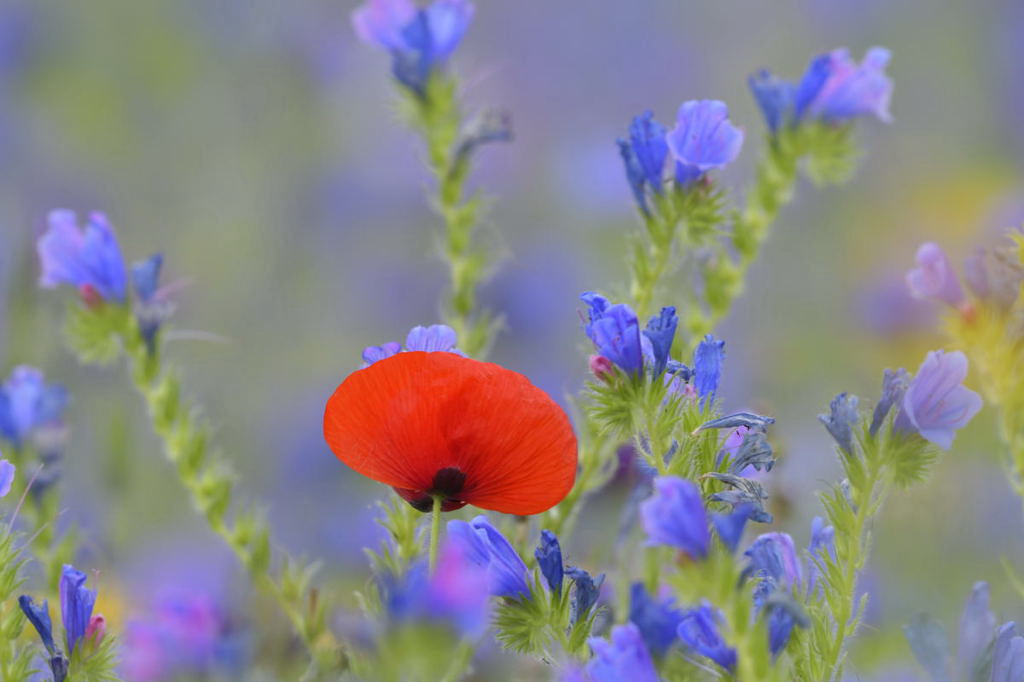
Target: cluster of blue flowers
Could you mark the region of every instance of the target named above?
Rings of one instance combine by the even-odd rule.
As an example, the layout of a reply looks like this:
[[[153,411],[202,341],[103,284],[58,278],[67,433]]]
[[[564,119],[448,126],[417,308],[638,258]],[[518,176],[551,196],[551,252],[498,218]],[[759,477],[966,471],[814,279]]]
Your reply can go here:
[[[761,70],[749,78],[749,84],[771,133],[775,134],[785,127],[797,125],[807,120],[818,120],[831,124],[841,124],[866,115],[873,115],[884,122],[891,120],[889,109],[893,83],[884,72],[892,54],[884,48],[873,47],[867,53],[859,65],[851,57],[847,49],[841,48],[814,58],[797,84],[784,81],[767,70]]]
[[[716,99],[684,102],[678,112],[676,125],[671,131],[654,119],[653,112],[647,111],[634,118],[630,126],[628,138],[619,138],[618,143],[627,177],[639,207],[645,214],[650,212],[647,190],[661,196],[665,190],[666,165],[671,155],[673,177],[679,190],[688,190],[698,184],[710,171],[725,167],[739,156],[745,134],[728,120],[728,105]]]
[[[66,564],[61,577],[59,587],[65,650],[55,642],[48,603],[37,604],[31,596],[25,595],[19,597],[19,606],[36,631],[48,655],[47,661],[56,682],[63,682],[68,674],[68,657],[74,653],[76,647],[89,642],[97,643],[104,637],[106,626],[103,615],[92,616],[97,592],[85,587],[87,575]]]
[[[584,292],[580,298],[588,307],[588,321],[584,323],[584,332],[594,345],[597,352],[590,360],[591,371],[599,378],[609,378],[614,368],[634,377],[649,374],[653,377],[663,376],[673,392],[695,394],[702,400],[713,400],[720,380],[722,363],[724,358],[724,342],[709,335],[696,348],[691,367],[672,359],[671,354],[679,321],[675,306],[664,307],[658,315],[652,317],[641,331],[638,318],[632,307],[625,303],[612,304],[607,298],[595,292]]]

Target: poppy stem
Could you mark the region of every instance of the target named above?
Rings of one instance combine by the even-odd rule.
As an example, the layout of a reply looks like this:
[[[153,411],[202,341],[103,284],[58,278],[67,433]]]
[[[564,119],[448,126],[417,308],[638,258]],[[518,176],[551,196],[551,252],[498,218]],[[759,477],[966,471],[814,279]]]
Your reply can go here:
[[[441,513],[442,496],[434,495],[433,500],[429,552],[429,569],[432,574],[436,567],[439,542]]]

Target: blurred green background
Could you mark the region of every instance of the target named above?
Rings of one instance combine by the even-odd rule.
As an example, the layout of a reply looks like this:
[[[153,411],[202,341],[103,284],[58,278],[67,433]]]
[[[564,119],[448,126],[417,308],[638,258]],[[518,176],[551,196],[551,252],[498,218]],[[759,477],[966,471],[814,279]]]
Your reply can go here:
[[[34,242],[51,207],[107,211],[131,261],[162,250],[167,281],[184,279],[174,325],[217,335],[222,341],[180,339],[167,352],[185,367],[188,390],[205,405],[248,498],[264,505],[283,545],[325,559],[329,575],[359,586],[368,574],[360,548],[374,539],[371,503],[384,492],[339,464],[320,439],[321,406],[367,345],[402,339],[411,325],[436,323],[445,270],[436,253],[437,224],[423,195],[430,183],[417,139],[399,124],[386,54],[357,43],[347,18],[355,2],[243,0],[2,0],[0,15],[0,370],[31,363],[72,390],[71,441],[65,469],[65,520],[83,526],[85,564],[101,568],[101,604],[124,620],[145,615],[154,580],[185,586],[199,573],[230,603],[246,593],[237,568],[196,520],[147,427],[144,413],[118,373],[78,368],[60,343],[61,297],[37,289]],[[859,126],[864,157],[850,186],[819,191],[802,184],[794,205],[784,211],[739,303],[719,334],[727,340],[725,407],[751,407],[779,418],[773,437],[784,457],[770,481],[777,503],[788,503],[776,524],[805,542],[809,518],[819,511],[812,493],[838,474],[827,435],[815,418],[839,390],[874,399],[884,366],[916,368],[926,350],[942,346],[934,309],[909,299],[900,284],[919,241],[937,240],[955,255],[1024,220],[1024,5],[1018,0],[775,0],[771,2],[647,0],[479,0],[475,23],[454,61],[470,107],[501,106],[514,114],[516,141],[484,150],[473,183],[496,197],[486,227],[503,256],[483,298],[507,319],[492,359],[527,374],[558,399],[579,389],[587,368],[577,313],[579,291],[617,287],[624,280],[623,245],[636,220],[614,140],[645,107],[668,123],[683,99],[722,98],[749,135],[741,160],[722,177],[738,199],[749,184],[763,126],[744,79],[761,66],[796,79],[811,56],[832,47],[885,45],[893,51],[894,123]],[[865,583],[872,591],[868,622],[854,655],[862,679],[875,679],[910,659],[899,629],[918,610],[943,618],[952,632],[973,580],[990,580],[1001,621],[1024,614],[999,561],[1022,564],[1021,511],[1001,473],[992,415],[983,411],[939,462],[929,483],[891,500],[876,526],[876,546]]]

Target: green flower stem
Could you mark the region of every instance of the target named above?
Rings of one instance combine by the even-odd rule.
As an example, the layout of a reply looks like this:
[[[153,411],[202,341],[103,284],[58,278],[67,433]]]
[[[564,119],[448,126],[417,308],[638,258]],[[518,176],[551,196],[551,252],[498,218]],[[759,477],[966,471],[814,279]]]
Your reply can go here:
[[[8,524],[1,524],[0,529],[0,680],[7,682],[27,682],[34,667],[35,652],[28,647],[24,647],[19,644],[19,638],[24,627],[25,619],[16,602],[17,593],[23,583],[21,571],[26,562],[16,544],[17,538]]]
[[[322,674],[343,670],[347,664],[346,652],[327,627],[325,607],[316,590],[309,587],[314,566],[303,567],[283,552],[277,568],[273,568],[273,556],[267,523],[251,513],[239,512],[229,519],[228,512],[232,494],[233,482],[226,463],[208,447],[208,426],[198,417],[198,408],[180,395],[179,384],[174,372],[163,366],[159,358],[149,353],[131,317],[125,316],[120,332],[124,352],[128,358],[135,387],[146,403],[154,430],[163,442],[166,456],[176,466],[180,481],[190,494],[193,504],[206,520],[212,530],[224,540],[247,569],[255,585],[279,605],[307,649],[314,664]]]
[[[429,550],[429,569],[432,574],[436,567],[440,535],[441,509],[443,497],[436,494],[433,498]]]
[[[456,332],[461,349],[473,358],[484,355],[491,344],[494,328],[490,316],[477,309],[477,291],[483,279],[487,263],[486,253],[474,247],[473,240],[480,216],[480,199],[465,195],[465,183],[470,167],[468,155],[460,149],[459,136],[463,121],[457,99],[457,84],[452,78],[436,73],[431,79],[424,97],[409,94],[413,125],[423,138],[427,148],[428,163],[437,183],[437,190],[433,200],[434,208],[444,222],[443,253],[448,266],[451,291],[444,306],[446,321]]]
[[[23,447],[10,450],[6,453],[21,475],[17,477],[13,493],[19,496],[24,495],[25,501],[19,513],[25,518],[29,533],[31,552],[36,562],[44,568],[45,584],[48,590],[55,590],[61,577],[63,566],[73,560],[76,541],[75,530],[69,530],[63,538],[57,537],[56,522],[60,512],[60,504],[56,486],[51,486],[41,494],[36,494],[28,488],[32,485],[33,473],[36,469],[45,470],[35,463],[36,458],[31,450]]]
[[[870,525],[889,493],[892,482],[886,467],[886,452],[881,450],[874,452],[866,451],[864,462],[847,468],[852,477],[848,501],[841,489],[823,497],[830,522],[836,527],[835,544],[835,561],[824,560],[822,576],[825,588],[823,600],[817,607],[816,626],[806,638],[805,661],[809,668],[808,680],[841,680],[845,658],[847,641],[856,633],[866,603],[863,598],[858,601],[856,595],[857,580],[869,557],[871,539]]]
[[[790,135],[782,134],[770,141],[766,153],[757,166],[755,185],[751,191],[746,206],[736,218],[730,240],[737,257],[734,262],[724,245],[719,244],[713,257],[704,268],[705,288],[707,310],[693,312],[686,320],[689,338],[696,340],[711,332],[728,313],[737,297],[742,293],[745,279],[750,266],[757,260],[762,245],[781,208],[791,200],[797,177],[799,154]]]
[[[652,300],[659,285],[668,269],[678,226],[677,218],[670,213],[665,217],[649,215],[644,216],[646,239],[640,240],[634,246],[634,255],[630,262],[630,292],[635,304],[638,319],[643,320],[651,313]],[[671,201],[660,201],[659,206],[671,209]]]

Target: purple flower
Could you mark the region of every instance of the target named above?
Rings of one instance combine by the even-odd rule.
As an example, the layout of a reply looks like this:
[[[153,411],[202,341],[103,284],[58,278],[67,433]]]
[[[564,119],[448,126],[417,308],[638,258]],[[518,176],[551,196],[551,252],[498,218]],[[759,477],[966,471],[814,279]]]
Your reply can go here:
[[[701,559],[707,555],[710,536],[707,516],[699,488],[691,481],[676,477],[666,476],[654,479],[655,493],[640,505],[642,522],[650,544],[662,544],[679,548],[695,559]]]
[[[802,579],[800,562],[797,556],[793,540],[788,534],[776,532],[760,535],[744,554],[749,558],[749,564],[744,574],[758,578],[760,582],[755,592],[755,606],[759,608],[763,605],[763,601],[769,594],[777,589],[787,590],[792,586],[799,585]]]
[[[651,654],[656,657],[662,658],[677,638],[677,629],[683,613],[675,607],[675,600],[670,597],[656,600],[649,595],[641,582],[636,582],[631,586],[629,620],[640,632]]]
[[[62,284],[70,284],[80,289],[86,296],[97,295],[104,300],[120,302],[125,299],[126,279],[125,266],[120,249],[112,228],[105,215],[98,213],[91,213],[83,231],[79,228],[77,215],[72,211],[56,209],[48,215],[48,229],[38,240],[37,249],[41,265],[40,286],[52,288]]]
[[[602,638],[589,638],[588,642],[595,657],[585,666],[590,682],[619,682],[623,680],[634,682],[658,682],[658,676],[652,660],[639,630],[634,624],[618,625],[612,629],[610,642]]]
[[[74,569],[72,565],[65,565],[60,580],[59,589],[63,621],[65,632],[67,650],[70,656],[79,641],[84,638],[89,627],[97,592],[84,587],[87,579],[86,573]]]
[[[436,324],[428,327],[418,326],[413,328],[406,337],[406,351],[445,352],[452,352],[457,344],[457,334],[452,328],[442,324]]]
[[[142,619],[129,622],[125,629],[125,644],[122,648],[122,673],[125,678],[141,682],[176,679],[181,676],[212,676],[215,672],[235,673],[224,676],[234,679],[244,666],[246,656],[244,635],[232,631],[227,615],[208,592],[191,587],[187,590],[174,588],[163,590],[152,611]]]
[[[362,353],[362,358],[365,364],[364,366],[368,366],[378,361],[393,356],[401,351],[401,345],[396,342],[389,342],[379,346],[371,346],[364,349]]]
[[[720,539],[731,552],[735,551],[742,537],[747,522],[756,511],[756,507],[748,503],[740,503],[729,513],[717,513],[711,515],[711,520]]]
[[[666,135],[668,146],[676,163],[676,178],[679,185],[686,186],[697,181],[710,170],[724,167],[736,159],[739,154],[744,138],[743,131],[733,126],[728,119],[728,109],[724,102],[713,100],[686,101],[679,109],[676,127]]]
[[[416,326],[407,334],[405,351],[440,352],[449,352],[461,355],[465,355],[456,348],[457,342],[457,334],[452,328],[442,324],[436,324],[428,327]],[[388,358],[402,351],[401,345],[396,342],[389,342],[379,346],[366,347],[362,352],[363,368],[367,367],[378,361]]]
[[[961,616],[957,657],[959,672],[962,679],[970,679],[974,677],[974,673],[983,663],[984,656],[996,633],[997,621],[989,606],[989,585],[980,580],[973,587]]]
[[[811,536],[808,548],[809,558],[807,562],[807,594],[811,594],[816,590],[818,576],[820,572],[819,563],[825,560],[827,555],[833,559],[835,558],[835,530],[833,526],[827,526],[822,518],[817,516],[812,519],[811,530]]]
[[[488,572],[469,557],[459,542],[449,539],[439,549],[437,568],[431,576],[424,561],[415,562],[400,579],[386,573],[379,581],[385,608],[390,617],[396,620],[450,623],[467,636],[480,636],[487,623],[490,594]]]
[[[856,396],[844,392],[836,396],[830,403],[830,411],[828,415],[823,414],[818,417],[835,441],[844,452],[851,455],[854,453],[854,444],[852,428],[859,418],[857,410],[858,400]]]
[[[1024,678],[1024,637],[1017,634],[1015,622],[1008,622],[1001,627],[997,634],[993,648],[992,661],[991,682],[1016,682]]]
[[[150,303],[158,291],[159,278],[164,256],[160,253],[156,253],[145,260],[131,265],[131,278],[133,287],[137,296],[142,303]]]
[[[717,340],[708,334],[700,343],[694,353],[693,363],[694,367],[694,382],[696,390],[701,399],[702,404],[709,399],[713,400],[721,377],[721,370],[725,354],[724,349],[725,341]]]
[[[60,419],[68,401],[67,391],[61,386],[54,384],[46,384],[44,375],[40,370],[27,366],[18,366],[13,371],[10,377],[0,388],[0,435],[12,442],[16,448],[20,448],[35,429],[56,424]]]
[[[795,94],[795,89],[793,85],[779,78],[767,70],[761,70],[748,78],[748,84],[764,117],[770,131],[774,136],[780,128],[791,121]]]
[[[9,461],[5,459],[0,459],[0,498],[6,497],[10,492],[16,472],[16,467]]]
[[[563,557],[557,536],[549,530],[541,530],[541,541],[535,552],[535,556],[542,574],[552,592],[561,595],[564,572]]]
[[[612,304],[604,297],[594,292],[585,292],[580,297],[589,307],[589,323],[585,325],[585,332],[594,344],[601,356],[605,357],[628,374],[638,375],[643,370],[643,353],[640,330],[637,316],[627,304]]]
[[[901,405],[909,380],[905,369],[901,368],[895,371],[888,369],[884,371],[882,394],[874,410],[869,432],[872,437],[876,435],[879,429],[894,405]]]
[[[413,21],[418,11],[416,4],[410,0],[371,0],[352,13],[352,22],[358,37],[365,43],[378,46],[390,50],[399,50],[406,49],[406,43],[403,34],[404,29]]]
[[[905,432],[917,431],[922,437],[944,449],[950,449],[956,430],[964,427],[982,407],[982,399],[978,394],[962,385],[968,370],[968,361],[965,355],[959,351],[948,353],[940,350],[929,353],[905,392],[902,402],[902,408],[894,424],[894,430]]]
[[[664,371],[669,360],[671,350],[678,324],[678,318],[675,307],[662,307],[660,314],[651,318],[642,333],[649,343],[651,357],[653,361],[653,368],[655,376],[661,375]]]
[[[573,587],[570,599],[570,624],[574,625],[581,620],[586,618],[591,609],[596,603],[600,594],[600,589],[603,584],[605,577],[602,573],[595,579],[586,571],[578,567],[570,566],[565,571],[565,575],[573,581]]]
[[[950,261],[942,248],[933,242],[926,242],[920,246],[916,254],[917,268],[908,272],[906,276],[906,282],[912,296],[918,299],[938,299],[955,308],[959,308],[965,301],[964,294],[957,276]]]
[[[170,316],[173,311],[173,306],[162,298],[158,285],[163,262],[163,254],[157,253],[144,260],[133,264],[130,272],[132,285],[139,303],[135,309],[139,331],[150,353],[156,353],[156,336],[161,326]]]
[[[44,600],[41,606],[36,604],[31,596],[23,595],[18,598],[19,607],[37,632],[48,653],[52,656],[58,652],[53,638],[52,623],[49,613],[48,602]]]
[[[783,126],[797,124],[808,117],[832,123],[843,123],[864,115],[874,115],[885,122],[891,119],[888,109],[893,85],[884,71],[890,57],[889,50],[877,47],[869,50],[860,66],[850,58],[848,50],[838,49],[812,59],[799,83],[795,85],[777,77],[765,69],[751,76],[748,82],[771,133],[776,134]]]
[[[861,65],[852,60],[847,49],[841,48],[813,59],[797,89],[795,101],[797,119],[808,116],[839,124],[864,115],[874,115],[884,122],[890,121],[889,105],[893,86],[892,81],[884,72],[892,54],[886,48],[874,47],[867,51]]]
[[[527,580],[527,567],[506,538],[492,525],[483,514],[468,522],[457,520],[449,521],[447,525],[449,539],[463,554],[466,559],[487,571],[490,593],[495,596],[518,598],[529,595],[530,590]]]
[[[652,111],[647,111],[633,119],[630,128],[628,140],[621,138],[617,141],[624,164],[628,181],[638,204],[646,214],[648,210],[645,188],[650,187],[654,192],[661,194],[663,190],[663,174],[669,146],[666,141],[666,128],[654,119]]]
[[[719,631],[719,627],[723,619],[721,612],[713,607],[709,602],[704,601],[700,607],[685,611],[677,629],[680,639],[689,647],[697,653],[713,661],[730,672],[734,670],[737,661],[736,650],[726,644]]]
[[[370,0],[352,14],[353,25],[359,38],[365,42],[389,50],[393,57],[393,72],[398,81],[421,97],[425,96],[427,83],[434,68],[443,64],[458,46],[474,14],[474,6],[467,0],[436,0],[428,7],[420,9],[410,0]]]

